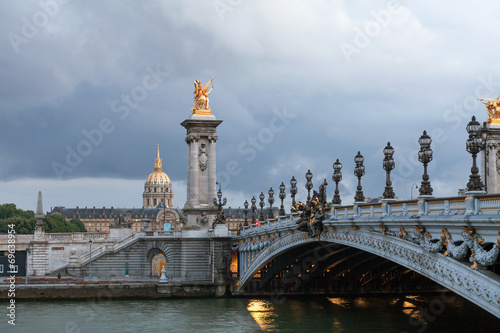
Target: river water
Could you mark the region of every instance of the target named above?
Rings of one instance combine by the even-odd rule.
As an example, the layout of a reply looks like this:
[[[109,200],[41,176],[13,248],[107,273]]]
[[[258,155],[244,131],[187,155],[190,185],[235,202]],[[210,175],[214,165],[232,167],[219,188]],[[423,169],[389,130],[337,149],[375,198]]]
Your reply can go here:
[[[16,326],[8,325],[6,315],[6,302],[2,302],[3,315],[0,324],[0,332],[70,333],[85,332],[283,332],[500,332],[500,320],[469,302],[450,293],[427,296],[325,297],[282,298],[273,301],[263,298],[193,299],[155,299],[127,300],[91,299],[83,301],[16,301]]]

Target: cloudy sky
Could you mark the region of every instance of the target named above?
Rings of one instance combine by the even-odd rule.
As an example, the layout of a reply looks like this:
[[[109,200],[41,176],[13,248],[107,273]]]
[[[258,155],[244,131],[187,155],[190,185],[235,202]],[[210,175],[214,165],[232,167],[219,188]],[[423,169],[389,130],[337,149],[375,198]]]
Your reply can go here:
[[[379,197],[384,191],[383,149],[389,140],[395,148],[396,170],[392,173],[396,195],[409,200],[413,183],[421,184],[422,167],[415,156],[419,148],[417,141],[424,129],[433,137],[434,159],[428,167],[435,196],[453,195],[467,183],[472,159],[465,150],[466,125],[474,113],[482,123],[487,113],[477,97],[496,97],[500,92],[498,31],[500,3],[485,1],[326,1],[270,0],[146,1],[12,0],[0,2],[0,203],[14,202],[23,209],[35,209],[37,191],[43,191],[45,211],[55,206],[141,207],[144,180],[153,169],[157,143],[160,147],[164,170],[173,182],[176,206],[182,207],[186,200],[186,155],[185,130],[179,124],[191,114],[194,78],[205,82],[216,75],[210,99],[213,114],[224,122],[218,127],[217,158],[218,177],[231,207],[241,206],[245,200],[273,187],[277,193],[282,180],[288,186],[292,175],[299,180],[299,198],[305,197],[305,173],[311,168],[315,189],[321,180],[327,178],[329,198],[333,195],[332,164],[337,158],[343,163],[343,180],[340,186],[343,203],[352,203],[355,191],[354,158],[358,150],[365,156],[366,174],[362,180],[365,197]]]

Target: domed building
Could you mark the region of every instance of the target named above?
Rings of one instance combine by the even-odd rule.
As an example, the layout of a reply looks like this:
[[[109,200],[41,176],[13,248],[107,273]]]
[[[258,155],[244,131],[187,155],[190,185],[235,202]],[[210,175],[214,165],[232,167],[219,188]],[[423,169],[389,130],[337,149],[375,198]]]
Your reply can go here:
[[[167,174],[162,171],[162,160],[160,157],[159,148],[158,144],[157,158],[155,160],[154,170],[147,178],[144,186],[143,199],[143,208],[156,208],[160,203],[164,203],[165,208],[170,208],[173,204],[173,195],[171,182]]]
[[[110,228],[115,227],[120,224],[122,220],[135,232],[142,230],[154,231],[169,230],[176,230],[181,228],[180,217],[182,210],[173,208],[173,194],[171,182],[167,174],[162,171],[162,158],[161,160],[158,145],[157,155],[154,166],[154,171],[148,176],[144,185],[143,200],[143,208],[126,208],[108,207],[96,208],[95,206],[91,208],[85,207],[68,208],[61,206],[52,208],[49,214],[58,214],[64,217],[68,221],[74,218],[79,218],[89,232],[109,232]]]

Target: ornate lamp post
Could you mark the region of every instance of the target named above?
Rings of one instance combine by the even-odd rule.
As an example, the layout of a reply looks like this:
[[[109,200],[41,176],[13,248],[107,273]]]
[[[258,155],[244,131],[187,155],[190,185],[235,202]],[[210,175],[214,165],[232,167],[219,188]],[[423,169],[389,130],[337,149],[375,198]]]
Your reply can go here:
[[[284,208],[283,200],[285,199],[286,195],[285,191],[286,187],[283,182],[282,183],[279,187],[280,190],[279,197],[281,201],[280,211],[279,212],[279,216],[285,216],[286,214]]]
[[[225,224],[225,218],[226,220],[223,210],[223,205],[224,207],[227,203],[227,199],[225,197],[222,201],[222,195],[221,186],[219,183],[219,189],[217,193],[217,198],[213,198],[213,204],[218,207],[218,213],[216,217],[214,225],[217,224]],[[217,200],[218,197],[218,202]]]
[[[466,149],[472,156],[473,160],[473,164],[471,169],[471,173],[467,187],[467,191],[484,191],[484,186],[481,181],[478,168],[476,163],[476,159],[477,155],[480,151],[482,146],[482,140],[480,130],[480,124],[476,120],[475,116],[473,116],[472,119],[467,126],[466,129],[469,134],[469,138],[466,143]]]
[[[486,122],[483,122],[480,133],[481,133],[482,143],[482,148],[484,151],[484,175],[483,173],[484,181],[484,188],[485,192],[488,192],[487,182],[488,176],[487,178],[488,173],[487,172],[488,168],[487,163],[487,158],[489,153],[487,145],[487,140],[490,134],[490,130],[487,126]]]
[[[244,224],[245,227],[248,226],[248,222],[247,217],[249,210],[249,204],[247,200],[246,200],[244,204],[244,213],[245,217]]]
[[[265,205],[264,198],[265,200],[265,196],[262,191],[261,194],[259,196],[260,201],[259,205],[261,208],[261,210],[259,218],[260,221],[264,221],[265,220],[263,212],[263,208]]]
[[[386,169],[386,185],[385,190],[383,194],[383,198],[386,199],[394,199],[395,195],[393,190],[392,183],[390,179],[390,172],[394,169],[395,165],[395,162],[393,158],[394,150],[394,148],[390,145],[389,141],[387,145],[384,149],[383,152],[385,156],[385,157],[383,161],[383,167],[385,171]]]
[[[272,206],[274,202],[274,191],[271,186],[269,192],[268,190],[268,194],[269,196],[268,201],[270,205],[270,210],[268,215],[268,219],[274,219],[274,214],[272,208]]]
[[[364,202],[365,198],[363,194],[361,183],[361,178],[365,173],[365,168],[363,164],[364,160],[364,157],[360,154],[359,150],[357,154],[354,159],[354,160],[356,164],[354,171],[355,176],[358,178],[358,182],[356,194],[354,200],[356,202]]]
[[[418,141],[420,145],[420,150],[418,154],[418,158],[421,163],[423,163],[424,169],[424,173],[422,179],[421,185],[419,191],[420,195],[432,195],[433,190],[430,184],[429,177],[427,173],[427,165],[431,160],[432,162],[433,152],[430,147],[432,140],[427,134],[425,130],[424,130],[422,135]]]
[[[313,176],[309,169],[305,176],[307,181],[305,185],[305,189],[306,188],[308,192],[307,201],[310,201],[311,197],[310,196],[310,190],[312,189],[313,185],[311,181],[313,177]]]
[[[257,210],[256,201],[257,201],[254,195],[251,200],[252,206],[251,205],[252,215],[252,224],[253,224],[255,220],[256,222],[256,208]]]
[[[292,199],[292,204],[294,207],[296,203],[295,198],[296,195],[298,190],[297,189],[296,184],[297,186],[297,181],[293,176],[290,182],[291,185],[290,192]]]
[[[337,159],[335,163],[333,165],[334,172],[332,176],[332,180],[335,182],[336,186],[333,199],[332,204],[336,205],[340,205],[341,201],[338,188],[338,184],[342,179],[342,172],[341,174],[342,165],[339,161],[339,159]]]
[[[320,204],[324,207],[326,207],[327,203],[326,188],[328,184],[326,180],[326,179],[320,183],[318,197],[320,201]]]

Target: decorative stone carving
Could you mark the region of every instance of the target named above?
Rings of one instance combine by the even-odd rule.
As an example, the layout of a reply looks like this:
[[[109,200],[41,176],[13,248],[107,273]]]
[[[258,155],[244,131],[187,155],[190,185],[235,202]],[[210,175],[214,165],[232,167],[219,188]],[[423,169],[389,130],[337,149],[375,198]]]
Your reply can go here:
[[[319,195],[315,190],[312,197],[308,201],[306,205],[298,201],[295,206],[293,204],[290,211],[300,213],[300,218],[296,222],[297,226],[297,230],[307,232],[310,237],[319,237],[323,229],[323,221],[326,217],[325,211],[323,207],[319,198]]]
[[[208,127],[192,127],[191,129],[190,127],[190,132],[203,133],[215,133],[216,130],[214,128]]]
[[[207,148],[205,143],[202,143],[200,147],[199,148],[198,157],[200,170],[203,172],[204,171],[207,169],[208,157]]]
[[[496,167],[497,173],[500,173],[500,150],[499,148],[496,152]]]
[[[115,216],[114,220],[111,225],[111,228],[131,228],[132,224],[132,213],[129,209],[126,213],[124,217],[122,214]]]
[[[473,269],[476,269],[478,263],[484,266],[488,266],[493,264],[496,260],[500,251],[500,231],[498,236],[497,241],[493,247],[488,251],[482,248],[481,244],[484,240],[478,235],[475,235],[472,240],[472,245],[471,249],[472,253],[471,257],[468,259],[474,264],[470,267]]]
[[[208,218],[204,212],[201,215],[196,218],[196,221],[198,225],[206,226],[207,225],[209,221]]]
[[[210,143],[215,143],[217,141],[218,137],[216,136],[208,136],[208,139]]]
[[[409,239],[413,242],[420,245],[423,248],[431,253],[434,253],[439,251],[443,248],[443,244],[440,241],[436,242],[431,242],[432,238],[432,237],[429,232],[425,232],[425,229],[418,226],[413,226],[415,227],[415,231],[413,231],[414,238]]]
[[[200,138],[200,136],[198,135],[193,135],[191,134],[187,136],[185,140],[188,143],[197,142]]]
[[[444,253],[445,256],[449,256],[460,260],[465,259],[468,252],[470,243],[472,240],[472,236],[467,232],[471,230],[465,227],[462,236],[464,240],[460,245],[456,245],[456,243],[453,239],[450,233],[449,233],[446,228],[442,229],[443,234],[441,236],[441,243],[446,246],[446,250]]]

